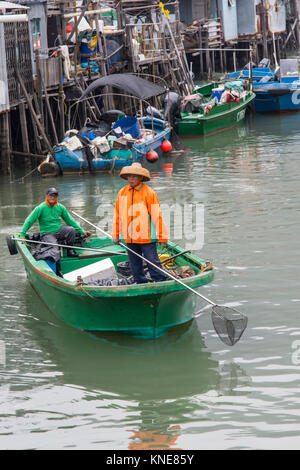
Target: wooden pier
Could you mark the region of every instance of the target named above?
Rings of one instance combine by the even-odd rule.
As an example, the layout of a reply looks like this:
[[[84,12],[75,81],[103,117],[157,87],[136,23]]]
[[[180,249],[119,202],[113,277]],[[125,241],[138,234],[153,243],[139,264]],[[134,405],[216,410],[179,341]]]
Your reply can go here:
[[[260,34],[240,36],[232,41],[225,41],[224,26],[220,17],[195,19],[188,27],[182,28],[181,17],[182,4],[177,0],[172,0],[163,4],[157,0],[120,0],[116,3],[87,0],[81,3],[64,0],[47,2],[45,22],[48,31],[41,31],[39,36],[33,37],[29,27],[30,6],[0,2],[0,57],[2,65],[0,69],[0,97],[0,170],[2,174],[10,174],[15,165],[22,165],[28,171],[38,165],[49,154],[53,154],[53,147],[64,139],[69,123],[67,117],[70,106],[95,78],[113,73],[131,72],[162,78],[167,87],[182,96],[190,94],[193,88],[193,73],[200,78],[211,78],[215,72],[223,73],[243,67],[250,59],[249,50],[253,50],[253,60],[257,63],[262,57],[280,58],[285,56],[288,49],[299,49],[300,36],[298,2],[293,0],[287,3],[286,28],[284,33],[270,35],[267,25],[266,0],[257,5],[256,12],[260,19]],[[99,118],[101,111],[96,100],[92,103],[81,104],[72,117],[72,127],[77,128],[83,127],[88,119],[93,121]],[[103,98],[105,108],[115,108],[111,97]],[[206,16],[209,2],[203,1],[206,6]],[[1,3],[7,6],[1,10]]]

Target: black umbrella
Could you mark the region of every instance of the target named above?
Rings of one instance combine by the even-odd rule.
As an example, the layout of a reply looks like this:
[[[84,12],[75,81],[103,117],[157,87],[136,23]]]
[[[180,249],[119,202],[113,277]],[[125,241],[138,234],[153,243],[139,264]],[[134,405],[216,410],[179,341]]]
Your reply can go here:
[[[126,73],[120,74],[113,74],[99,78],[94,81],[88,86],[79,99],[79,101],[81,100],[91,93],[93,90],[107,86],[110,86],[118,88],[140,99],[146,100],[152,97],[157,96],[163,94],[166,90],[162,87],[138,76],[132,74]]]

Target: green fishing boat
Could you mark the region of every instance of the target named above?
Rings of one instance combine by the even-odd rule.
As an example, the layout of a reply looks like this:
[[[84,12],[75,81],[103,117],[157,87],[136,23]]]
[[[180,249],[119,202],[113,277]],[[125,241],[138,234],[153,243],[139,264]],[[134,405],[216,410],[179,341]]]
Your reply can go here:
[[[215,83],[212,83],[196,88],[193,93],[195,95],[199,93],[205,98],[209,98],[213,97],[213,91],[215,91],[215,100],[214,105],[209,105],[210,101],[207,102],[207,106],[203,106],[201,110],[195,106],[192,112],[181,111],[181,118],[177,119],[177,132],[179,136],[201,136],[210,135],[224,130],[244,121],[246,110],[250,104],[255,100],[255,94],[251,91],[245,91],[237,101],[225,102],[217,102],[218,91],[220,84]]]
[[[146,284],[135,284],[111,286],[98,286],[69,281],[63,277],[59,277],[45,260],[35,260],[29,243],[9,238],[8,246],[11,254],[19,253],[22,257],[29,281],[35,290],[53,313],[63,321],[72,326],[81,330],[94,331],[114,331],[123,332],[135,337],[146,338],[156,338],[165,334],[169,328],[190,321],[193,317],[196,304],[196,295],[182,285],[173,280],[161,282],[150,282]],[[118,272],[118,264],[128,260],[126,251],[120,246],[113,244],[109,238],[94,238],[84,242],[82,247],[78,246],[78,258],[68,258],[66,249],[62,247],[61,266],[62,275],[67,277],[69,273],[97,262],[109,258]],[[178,268],[187,266],[195,272],[192,276],[181,280],[188,286],[195,289],[212,281],[214,274],[212,266],[196,256],[186,252],[173,243],[169,242],[167,248],[162,251],[158,250],[159,255],[174,257],[169,263]]]

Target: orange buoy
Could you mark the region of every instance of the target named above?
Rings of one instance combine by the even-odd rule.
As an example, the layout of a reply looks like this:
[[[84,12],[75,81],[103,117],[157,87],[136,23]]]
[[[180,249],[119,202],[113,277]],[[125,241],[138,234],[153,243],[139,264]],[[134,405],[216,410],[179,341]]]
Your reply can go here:
[[[162,152],[168,152],[172,150],[172,146],[170,141],[166,140],[164,140],[161,145],[161,147],[160,147]]]
[[[154,162],[158,160],[159,159],[159,155],[153,150],[151,150],[147,152],[146,157],[147,161],[152,162]]]

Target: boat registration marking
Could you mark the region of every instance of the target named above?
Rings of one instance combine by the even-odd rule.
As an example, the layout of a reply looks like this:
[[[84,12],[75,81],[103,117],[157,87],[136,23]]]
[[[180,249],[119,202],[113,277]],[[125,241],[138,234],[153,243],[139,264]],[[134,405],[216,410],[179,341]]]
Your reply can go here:
[[[245,117],[245,115],[246,109],[244,109],[240,111],[237,114],[237,122],[238,122],[242,121]]]

